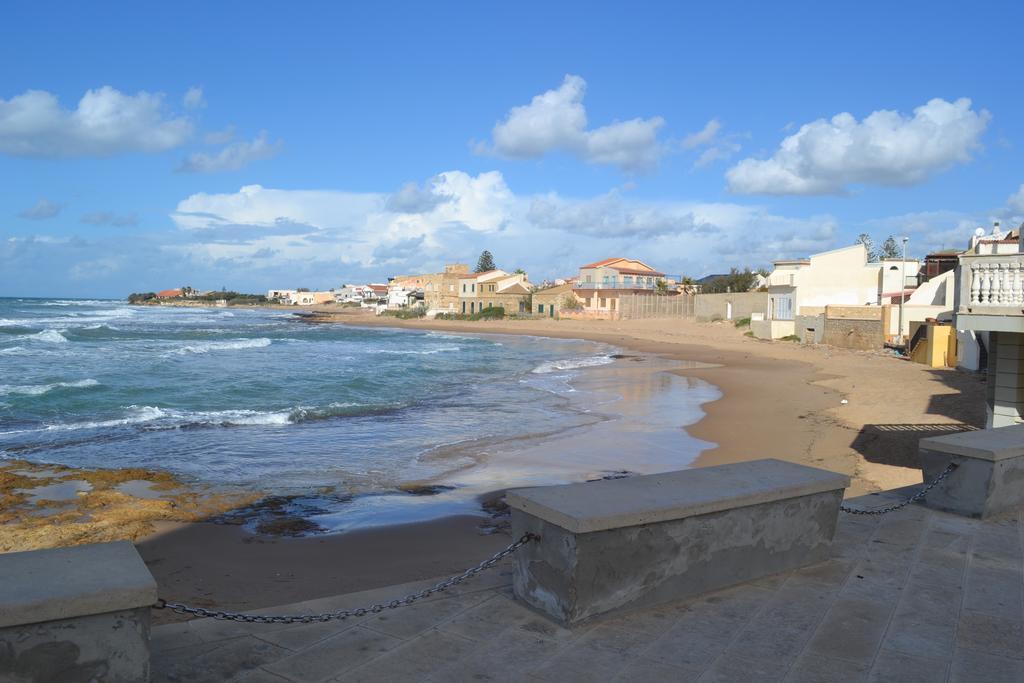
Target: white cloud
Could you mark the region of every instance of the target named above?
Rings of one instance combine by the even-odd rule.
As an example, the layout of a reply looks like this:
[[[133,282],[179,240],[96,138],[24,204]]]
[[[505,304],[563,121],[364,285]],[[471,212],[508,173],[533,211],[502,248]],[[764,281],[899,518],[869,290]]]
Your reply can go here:
[[[716,119],[710,119],[701,130],[689,135],[682,140],[681,144],[684,149],[690,149],[705,148],[693,163],[693,168],[700,168],[708,165],[716,161],[725,160],[731,157],[741,149],[739,139],[745,135],[735,133],[720,135],[723,128],[722,124]]]
[[[45,198],[41,198],[31,207],[19,212],[18,216],[25,219],[32,220],[44,220],[56,217],[62,209],[63,205],[50,201]]]
[[[206,145],[220,145],[229,143],[233,140],[235,133],[235,129],[234,125],[230,125],[220,131],[212,131],[206,134],[203,140]]]
[[[473,176],[460,171],[448,171],[422,185],[412,184],[395,193],[354,193],[335,190],[283,190],[248,185],[235,193],[194,195],[180,202],[172,218],[187,234],[183,242],[165,247],[199,264],[231,266],[249,277],[261,270],[306,272],[312,265],[340,281],[355,273],[375,273],[375,277],[440,268],[446,262],[474,259],[484,247],[494,252],[502,266],[526,268],[535,279],[573,273],[581,264],[611,255],[629,254],[649,261],[667,272],[701,275],[734,265],[764,265],[776,258],[800,256],[835,246],[836,222],[830,217],[791,218],[774,215],[762,207],[723,203],[636,200],[615,191],[581,200],[555,194],[515,195],[497,171]]]
[[[97,211],[81,215],[80,222],[87,224],[98,226],[125,227],[135,227],[139,223],[136,214],[119,214],[108,211]]]
[[[216,154],[197,152],[190,155],[184,160],[177,170],[181,172],[198,173],[209,173],[238,170],[255,161],[273,158],[279,153],[283,144],[279,141],[273,143],[269,142],[266,131],[262,131],[253,141],[240,141],[229,145]]]
[[[1024,213],[1024,184],[1022,184],[1015,193],[1008,198],[1007,203],[1008,207],[1013,211],[1020,213]]]
[[[532,98],[530,104],[512,108],[503,122],[496,123],[492,132],[493,146],[477,145],[477,152],[492,152],[502,156],[514,158],[538,158],[551,151],[562,151],[572,154],[589,163],[615,165],[625,170],[638,170],[649,169],[656,165],[663,151],[656,135],[665,122],[660,116],[647,119],[637,118],[587,130],[587,117],[583,102],[587,84],[580,76],[566,75],[561,86]]]
[[[199,87],[191,87],[186,92],[183,98],[183,105],[188,109],[193,109],[202,108],[206,106],[203,89]]]
[[[951,102],[936,98],[915,109],[912,117],[890,110],[875,111],[860,122],[848,113],[841,113],[828,120],[820,119],[804,125],[795,133],[785,138],[773,156],[764,160],[748,158],[731,168],[726,174],[731,192],[746,194],[805,195],[844,193],[852,183],[899,186],[917,183],[955,164],[969,161],[991,117],[987,110],[973,111],[970,99],[963,98]]]
[[[162,95],[141,91],[133,95],[124,94],[108,85],[85,93],[74,110],[62,109],[55,95],[45,91],[31,90],[7,100],[0,99],[0,153],[24,157],[101,157],[130,152],[159,152],[181,145],[191,135],[193,127],[189,118],[165,116]]]
[[[702,130],[691,134],[685,137],[681,143],[684,149],[691,149],[708,144],[713,141],[716,136],[721,129],[721,123],[715,119],[712,119],[707,122]]]

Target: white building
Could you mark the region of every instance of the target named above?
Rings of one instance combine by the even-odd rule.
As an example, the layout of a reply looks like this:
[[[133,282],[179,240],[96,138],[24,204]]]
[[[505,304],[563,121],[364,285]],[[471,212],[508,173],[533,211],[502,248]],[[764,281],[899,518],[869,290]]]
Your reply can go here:
[[[775,261],[773,270],[765,280],[769,295],[768,313],[765,320],[752,322],[751,329],[757,337],[775,339],[795,334],[795,319],[798,315],[813,316],[822,314],[827,306],[875,306],[882,303],[883,295],[901,297],[909,295],[921,265],[916,260],[886,259],[880,262],[869,262],[867,248],[861,243],[812,255],[806,259]]]

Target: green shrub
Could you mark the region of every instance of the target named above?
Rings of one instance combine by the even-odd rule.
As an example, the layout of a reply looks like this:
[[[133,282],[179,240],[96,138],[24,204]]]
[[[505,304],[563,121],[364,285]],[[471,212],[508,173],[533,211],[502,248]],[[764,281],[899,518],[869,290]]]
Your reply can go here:
[[[798,342],[802,341],[801,336],[794,334],[788,335],[780,338],[781,341],[785,341]]]
[[[415,319],[424,317],[426,314],[426,308],[422,306],[414,306],[416,307],[395,310],[385,311],[383,315],[387,315],[401,319]]]
[[[744,333],[744,336],[750,337],[754,337],[754,335],[753,331],[749,331],[748,329],[748,331]]]
[[[468,317],[469,320],[488,320],[501,319],[505,317],[505,309],[502,307],[488,307]]]
[[[742,318],[735,321],[735,325],[737,328],[746,327],[750,327],[751,317],[745,317],[747,318]]]

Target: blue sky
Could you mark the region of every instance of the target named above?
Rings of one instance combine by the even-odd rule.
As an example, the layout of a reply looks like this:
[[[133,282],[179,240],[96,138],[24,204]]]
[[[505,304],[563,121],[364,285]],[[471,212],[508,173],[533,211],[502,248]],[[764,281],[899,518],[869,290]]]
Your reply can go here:
[[[189,284],[199,288],[327,287],[428,269],[490,249],[501,267],[527,269],[533,280],[573,273],[580,264],[616,254],[639,257],[669,273],[699,276],[734,266],[755,266],[851,243],[859,232],[909,235],[912,253],[963,244],[974,227],[998,220],[1016,225],[1024,214],[1020,57],[1014,33],[1024,12],[1010,3],[749,4],[720,2],[692,8],[680,3],[440,3],[294,4],[277,3],[54,4],[36,2],[7,5],[0,55],[0,166],[0,295],[108,296]]]

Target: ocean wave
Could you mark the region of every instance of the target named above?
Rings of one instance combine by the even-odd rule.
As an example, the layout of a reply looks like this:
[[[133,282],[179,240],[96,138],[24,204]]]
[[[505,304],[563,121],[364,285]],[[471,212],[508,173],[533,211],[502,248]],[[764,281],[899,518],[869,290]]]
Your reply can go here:
[[[65,388],[86,388],[100,385],[97,380],[89,378],[81,380],[68,382],[59,382],[47,384],[35,385],[0,385],[0,395],[9,395],[16,394],[21,395],[36,396],[45,394],[56,389]]]
[[[531,371],[536,374],[545,374],[570,370],[581,368],[599,366],[613,363],[614,359],[606,355],[598,356],[576,357],[577,358],[549,361],[545,362]]]
[[[31,352],[23,347],[19,346],[15,346],[7,348],[0,349],[0,355],[24,355]]]
[[[173,353],[181,355],[190,353],[195,354],[204,354],[213,351],[236,350],[255,348],[263,348],[271,345],[272,341],[268,338],[257,338],[253,339],[240,339],[225,341],[214,341],[188,345],[175,350]]]
[[[50,343],[65,343],[69,340],[59,331],[51,329],[46,329],[38,333],[32,335],[28,335],[27,338]]]
[[[61,432],[137,426],[150,430],[170,430],[193,427],[270,426],[284,426],[339,417],[350,417],[390,412],[402,406],[398,404],[385,404],[333,403],[323,407],[301,407],[285,410],[260,411],[248,409],[236,409],[209,411],[197,411],[151,406],[128,406],[123,417],[112,419],[50,424],[38,429],[20,430],[0,433],[6,435],[37,432]]]
[[[422,350],[404,350],[376,349],[371,351],[371,353],[376,353],[392,355],[430,355],[448,352],[458,352],[462,348],[458,346],[446,346],[432,349]]]

